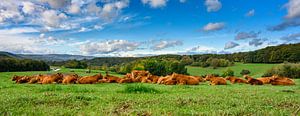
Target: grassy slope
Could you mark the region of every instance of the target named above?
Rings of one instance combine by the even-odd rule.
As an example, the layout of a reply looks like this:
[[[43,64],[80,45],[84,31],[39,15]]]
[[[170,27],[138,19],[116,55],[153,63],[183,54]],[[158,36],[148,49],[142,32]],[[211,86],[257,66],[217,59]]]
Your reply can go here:
[[[79,114],[94,115],[98,114],[113,115],[120,115],[149,113],[153,115],[169,114],[176,115],[190,115],[194,114],[217,115],[224,115],[228,114],[237,115],[247,115],[251,114],[264,115],[289,115],[299,107],[300,101],[300,80],[297,80],[297,86],[275,86],[267,85],[261,86],[239,85],[215,86],[209,86],[208,83],[203,83],[197,86],[170,86],[151,84],[142,84],[147,88],[153,88],[161,92],[157,94],[151,93],[127,93],[121,92],[129,85],[133,86],[141,84],[104,84],[84,85],[48,85],[14,84],[10,79],[14,74],[21,75],[29,75],[41,73],[50,73],[48,72],[19,72],[15,73],[10,72],[6,73],[0,73],[0,114],[21,115],[19,114],[38,115],[66,115]],[[74,70],[81,75],[86,75],[83,70]],[[62,72],[69,72],[68,69],[63,69]],[[294,92],[285,92],[281,90],[290,90]]]
[[[236,76],[241,76],[240,74],[241,70],[246,69],[250,71],[251,72],[250,75],[255,77],[259,77],[263,75],[266,70],[273,68],[271,67],[278,65],[276,64],[251,64],[235,63],[235,65],[234,66],[221,68],[214,69],[210,67],[208,68],[196,67],[188,66],[188,73],[192,75],[197,75],[214,74],[222,74],[225,69],[229,68],[234,71]]]

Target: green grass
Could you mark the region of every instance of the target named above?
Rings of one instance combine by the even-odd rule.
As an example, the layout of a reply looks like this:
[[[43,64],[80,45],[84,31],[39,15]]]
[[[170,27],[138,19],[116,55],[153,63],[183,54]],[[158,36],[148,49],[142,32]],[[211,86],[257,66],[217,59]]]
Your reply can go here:
[[[60,85],[56,84],[50,85],[28,84],[15,84],[10,79],[14,74],[21,75],[29,75],[42,73],[45,74],[54,72],[6,72],[0,74],[0,115],[140,115],[144,114],[159,115],[247,115],[290,115],[299,108],[300,100],[300,80],[296,80],[296,86],[272,86],[270,85],[256,86],[241,84],[221,86],[211,86],[206,83],[194,86],[169,86],[163,85],[138,83],[130,84],[121,84],[107,83],[88,85]],[[91,74],[86,74],[84,70],[75,70],[75,73],[82,75],[92,75],[100,72],[95,71]],[[70,73],[68,69],[62,69],[61,72]],[[111,73],[117,76],[119,74]]]
[[[248,74],[255,77],[259,77],[261,76],[269,69],[279,64],[260,64],[256,63],[247,64],[239,63],[235,63],[235,65],[234,66],[226,67],[220,67],[216,69],[214,69],[210,67],[207,68],[197,67],[188,66],[187,69],[188,69],[188,73],[192,75],[198,75],[215,74],[220,74],[220,75],[228,68],[229,68],[234,71],[235,75],[240,77],[241,76],[240,72],[244,69],[248,70],[252,73]]]

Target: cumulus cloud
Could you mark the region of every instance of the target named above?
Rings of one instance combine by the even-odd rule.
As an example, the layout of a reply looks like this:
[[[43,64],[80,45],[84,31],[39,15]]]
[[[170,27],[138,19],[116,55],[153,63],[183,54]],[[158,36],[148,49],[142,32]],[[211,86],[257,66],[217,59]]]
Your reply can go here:
[[[168,0],[141,0],[143,4],[147,4],[151,6],[153,8],[158,8],[166,6],[166,2],[167,4]]]
[[[66,41],[61,39],[56,38],[52,36],[47,36],[43,33],[41,33],[38,38],[32,38],[31,41],[32,39],[35,43],[45,45],[55,45],[62,44],[66,43]]]
[[[203,27],[203,31],[215,31],[223,29],[225,25],[225,23],[219,22],[217,23],[209,23]]]
[[[80,13],[81,9],[80,8],[80,4],[76,2],[74,2],[74,4],[73,2],[69,8],[68,12],[72,14],[76,14]]]
[[[298,0],[289,0],[289,1],[285,6],[287,9],[287,15],[286,15],[284,20],[281,23],[274,26],[268,27],[268,30],[271,31],[281,31],[291,27],[296,27],[300,26],[300,1]]]
[[[215,12],[221,9],[222,7],[222,5],[220,1],[218,0],[206,0],[205,3],[205,4],[207,8],[207,12]]]
[[[234,48],[238,46],[239,46],[239,44],[231,41],[229,43],[228,41],[225,45],[224,49],[229,49]]]
[[[280,39],[285,41],[288,42],[299,41],[300,39],[300,33],[293,33],[295,34],[290,34],[286,36],[280,38]]]
[[[80,45],[80,49],[81,53],[86,54],[92,55],[101,54],[115,53],[122,52],[134,51],[135,50],[140,46],[140,43],[134,42],[130,42],[126,40],[107,40],[109,41],[94,42],[90,42]]]
[[[50,49],[40,44],[37,44],[33,39],[32,41],[32,37],[23,34],[37,32],[37,30],[28,28],[19,28],[17,29],[8,29],[0,30],[0,51],[6,51],[16,53],[40,53],[44,54],[49,53],[53,53],[53,50]]]
[[[256,38],[258,39],[253,39],[250,41],[249,42],[250,47],[251,46],[255,46],[256,47],[261,45],[268,39],[260,39]]]
[[[253,31],[249,32],[240,32],[235,36],[235,40],[242,40],[252,38],[257,38],[260,33],[261,32],[256,32]]]
[[[5,0],[0,2],[0,23],[7,22],[11,22],[16,23],[20,22],[24,20],[24,16],[22,14],[19,10],[19,6],[21,5],[20,2],[19,2],[15,0]]]
[[[247,17],[251,17],[255,15],[255,10],[253,9],[249,11],[244,15]]]
[[[27,14],[29,14],[33,13],[34,9],[35,11],[35,6],[32,2],[26,1],[27,2],[23,2],[23,6],[22,11]]]
[[[300,4],[300,1],[298,0],[289,0],[289,1],[286,5],[288,11],[288,15],[287,13],[286,18],[300,18],[300,6],[299,8]]]
[[[151,47],[151,49],[156,50],[160,50],[172,47],[183,45],[182,41],[175,40],[169,41],[163,40],[155,44]]]
[[[271,31],[281,31],[291,27],[296,27],[300,26],[300,17],[299,19],[295,19],[285,20],[279,24],[274,26],[268,27],[268,30]]]
[[[47,3],[53,8],[62,8],[66,6],[71,4],[71,0],[41,0],[42,2],[46,2]]]
[[[206,46],[202,45],[200,45],[187,49],[186,55],[187,54],[201,54],[214,53],[218,53],[216,49],[213,47]]]
[[[59,27],[61,23],[62,20],[67,19],[67,16],[63,13],[58,13],[57,11],[53,10],[47,10],[43,12],[42,15],[42,19],[46,24],[47,26],[54,27]]]

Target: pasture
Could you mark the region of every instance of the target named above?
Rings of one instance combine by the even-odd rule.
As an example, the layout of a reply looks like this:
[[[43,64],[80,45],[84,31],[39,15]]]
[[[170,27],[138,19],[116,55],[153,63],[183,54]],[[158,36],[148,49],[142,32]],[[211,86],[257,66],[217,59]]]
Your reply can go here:
[[[27,75],[51,73],[52,72],[0,72],[0,114],[3,115],[87,115],[291,115],[300,110],[300,80],[296,80],[296,86],[274,86],[270,85],[254,86],[243,84],[231,84],[223,86],[210,86],[207,82],[194,86],[182,86],[178,85],[172,86],[152,84],[142,84],[138,83],[130,84],[121,84],[107,83],[87,85],[71,85],[53,84],[49,85],[29,84],[16,84],[10,79],[14,74],[19,75]],[[236,64],[236,66],[230,68],[234,70],[235,74],[239,74],[240,70],[245,68],[250,70],[252,75],[261,75],[265,68],[272,68],[267,64],[261,68],[255,67],[260,65],[256,64],[251,68],[252,64],[247,65],[247,68],[241,64]],[[190,74],[194,75],[205,74],[205,71],[209,73],[222,73],[223,67],[215,70],[209,69],[198,70],[198,67],[188,67]],[[80,75],[93,75],[100,71],[93,71],[89,74],[86,74],[84,70],[75,69],[74,72]],[[70,73],[70,69],[63,69],[59,71],[65,73]],[[111,73],[112,75],[121,76],[115,73]]]
[[[237,62],[232,66],[226,67],[218,67],[217,69],[213,69],[212,67],[205,68],[199,67],[188,66],[188,73],[192,75],[198,75],[215,74],[220,74],[220,75],[228,68],[229,68],[235,72],[233,73],[237,76],[241,77],[242,75],[239,73],[244,69],[246,69],[250,71],[251,73],[248,75],[255,77],[259,77],[263,75],[265,71],[279,64],[271,64],[253,63],[245,64]]]

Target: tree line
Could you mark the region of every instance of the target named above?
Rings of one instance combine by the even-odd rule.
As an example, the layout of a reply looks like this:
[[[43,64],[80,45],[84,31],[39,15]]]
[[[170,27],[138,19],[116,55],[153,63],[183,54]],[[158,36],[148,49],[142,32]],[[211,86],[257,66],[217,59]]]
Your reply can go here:
[[[50,66],[46,63],[44,61],[40,61],[28,59],[23,59],[7,58],[0,58],[0,72],[7,72],[24,71],[45,71],[50,70]]]

